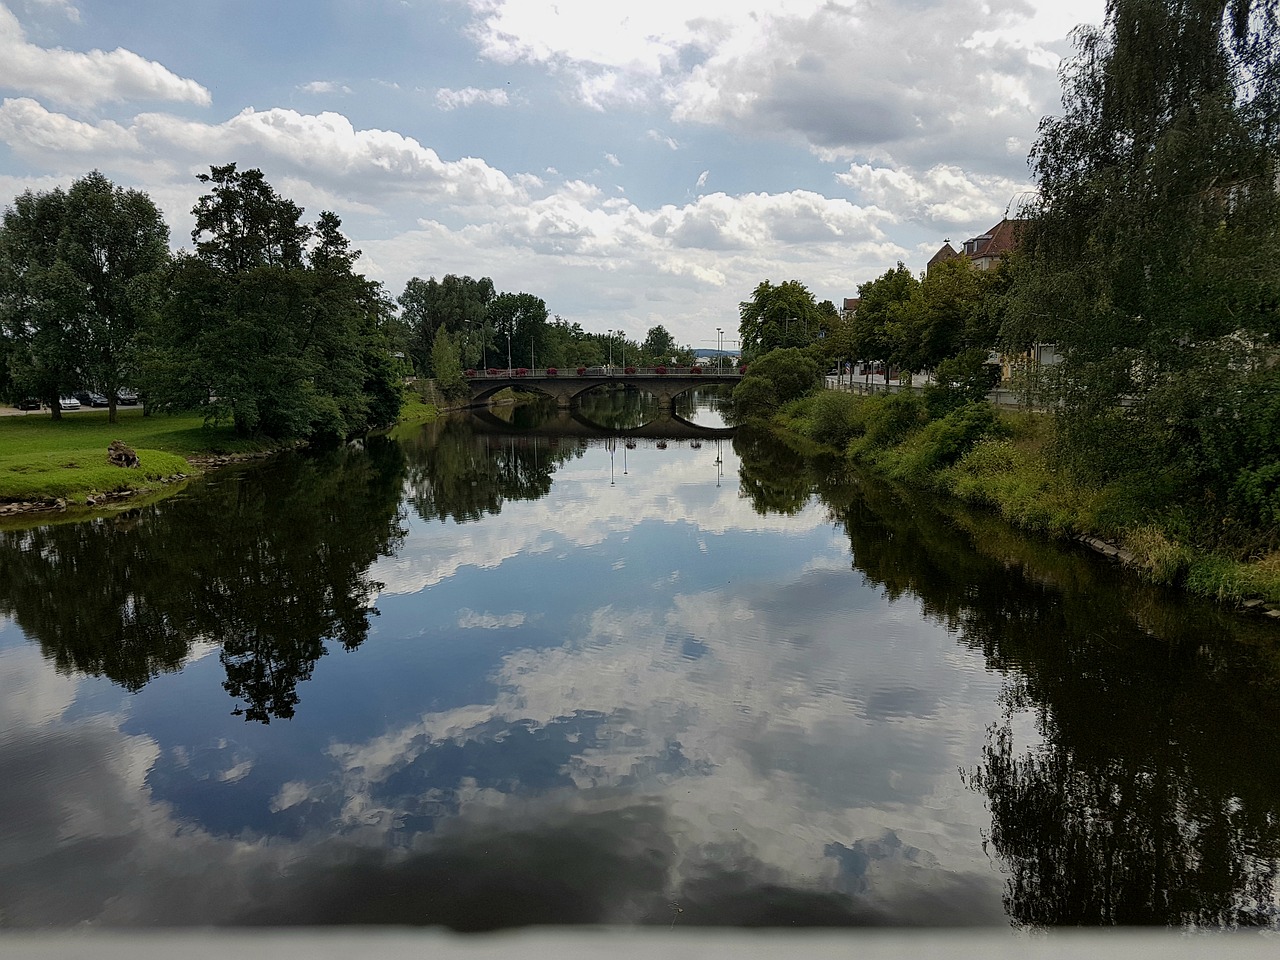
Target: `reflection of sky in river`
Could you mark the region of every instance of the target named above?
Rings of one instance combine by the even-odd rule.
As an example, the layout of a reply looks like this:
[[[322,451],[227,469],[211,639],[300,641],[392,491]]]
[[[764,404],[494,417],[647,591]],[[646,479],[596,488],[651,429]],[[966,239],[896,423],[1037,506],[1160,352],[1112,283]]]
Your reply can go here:
[[[24,809],[23,830],[0,838],[6,908],[13,923],[434,920],[466,926],[490,898],[518,902],[512,916],[534,922],[594,921],[1000,923],[1002,878],[981,853],[988,816],[956,771],[972,765],[995,707],[1000,682],[908,597],[891,604],[851,569],[848,540],[816,505],[794,517],[758,516],[736,491],[737,465],[728,444],[719,488],[713,444],[627,450],[596,447],[562,466],[546,499],[505,504],[502,515],[467,524],[411,522],[405,545],[371,572],[384,586],[367,642],[356,652],[331,651],[315,667],[296,718],[262,727],[231,716],[218,657],[208,655],[128,696],[102,680],[56,676],[11,625],[0,625],[7,693],[1,704],[0,767],[11,774],[5,803]]]

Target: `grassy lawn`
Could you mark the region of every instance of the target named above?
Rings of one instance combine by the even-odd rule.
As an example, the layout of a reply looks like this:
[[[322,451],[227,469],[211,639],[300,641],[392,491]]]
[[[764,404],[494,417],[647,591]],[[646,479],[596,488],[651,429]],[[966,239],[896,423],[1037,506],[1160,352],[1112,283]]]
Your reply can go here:
[[[86,496],[125,490],[144,490],[166,476],[195,472],[186,457],[212,454],[253,452],[269,448],[269,444],[236,437],[230,426],[205,428],[200,415],[156,415],[144,418],[140,408],[120,408],[116,425],[108,422],[106,410],[82,411],[65,414],[60,421],[53,421],[47,413],[0,417],[0,502],[46,500],[58,498],[82,502]],[[107,446],[118,438],[137,452],[141,466],[135,469],[116,468],[107,461]]]

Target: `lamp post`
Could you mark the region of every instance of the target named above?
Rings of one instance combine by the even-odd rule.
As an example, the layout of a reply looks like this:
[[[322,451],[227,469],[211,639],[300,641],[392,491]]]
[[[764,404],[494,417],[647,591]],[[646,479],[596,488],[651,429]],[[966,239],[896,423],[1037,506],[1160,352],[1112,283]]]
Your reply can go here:
[[[614,330],[610,328],[606,330],[607,341],[608,343],[608,364],[611,370],[612,366],[612,347]]]
[[[723,328],[716,328],[718,336],[717,341],[717,373],[722,372],[723,362],[722,346]]]
[[[511,336],[509,332],[506,335],[508,343],[508,368],[507,372],[509,377],[512,373],[511,346]]]

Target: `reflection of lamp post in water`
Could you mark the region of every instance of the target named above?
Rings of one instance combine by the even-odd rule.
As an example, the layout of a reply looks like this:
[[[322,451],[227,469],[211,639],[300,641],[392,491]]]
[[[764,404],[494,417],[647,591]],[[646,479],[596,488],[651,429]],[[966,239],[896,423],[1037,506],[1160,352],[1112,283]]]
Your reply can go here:
[[[723,475],[723,463],[721,451],[721,439],[716,439],[717,455],[715,462],[717,469],[717,489],[721,486],[721,479]]]
[[[611,437],[607,439],[605,444],[610,454],[611,472],[611,486],[615,486],[614,463],[614,454],[616,447],[616,440]]]

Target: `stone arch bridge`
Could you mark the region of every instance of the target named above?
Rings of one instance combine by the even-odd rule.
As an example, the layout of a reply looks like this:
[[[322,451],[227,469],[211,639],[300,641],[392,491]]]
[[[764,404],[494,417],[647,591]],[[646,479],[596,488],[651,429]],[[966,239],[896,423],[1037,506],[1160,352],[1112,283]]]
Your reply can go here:
[[[734,385],[743,378],[740,373],[693,372],[691,368],[667,368],[667,373],[659,373],[652,368],[641,368],[630,373],[617,368],[610,371],[594,372],[599,368],[591,368],[592,372],[559,371],[554,375],[545,370],[528,370],[522,374],[517,371],[501,370],[493,374],[481,372],[466,378],[473,402],[480,403],[506,388],[543,393],[554,398],[560,410],[576,407],[578,397],[593,389],[608,385],[628,386],[655,395],[666,411],[673,412],[675,398],[688,391],[699,387],[723,384]]]

